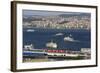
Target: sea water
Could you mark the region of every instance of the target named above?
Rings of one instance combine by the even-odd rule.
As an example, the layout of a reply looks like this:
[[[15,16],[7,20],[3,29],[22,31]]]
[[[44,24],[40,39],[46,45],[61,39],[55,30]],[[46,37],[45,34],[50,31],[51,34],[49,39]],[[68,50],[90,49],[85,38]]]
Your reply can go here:
[[[33,44],[35,50],[36,49],[48,49],[46,46],[47,43],[52,41],[53,42],[57,44],[57,48],[55,49],[59,49],[74,50],[78,51],[82,48],[91,48],[91,34],[90,30],[82,29],[50,29],[36,28],[23,28],[23,48],[24,46],[24,45],[28,45]],[[72,41],[65,41],[64,39],[65,37],[69,37],[75,40]]]

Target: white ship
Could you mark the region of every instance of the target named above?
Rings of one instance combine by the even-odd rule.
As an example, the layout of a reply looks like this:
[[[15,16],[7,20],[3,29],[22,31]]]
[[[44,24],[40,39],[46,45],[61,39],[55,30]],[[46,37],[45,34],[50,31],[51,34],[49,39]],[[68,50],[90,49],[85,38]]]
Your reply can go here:
[[[47,42],[46,47],[53,48],[57,48],[57,44],[52,41],[48,43]]]
[[[64,41],[75,42],[81,42],[79,40],[75,40],[74,37],[73,39],[71,33],[69,36],[65,37],[64,36]]]
[[[69,37],[64,37],[64,41],[72,41],[70,42],[76,41],[74,39],[68,36]]]

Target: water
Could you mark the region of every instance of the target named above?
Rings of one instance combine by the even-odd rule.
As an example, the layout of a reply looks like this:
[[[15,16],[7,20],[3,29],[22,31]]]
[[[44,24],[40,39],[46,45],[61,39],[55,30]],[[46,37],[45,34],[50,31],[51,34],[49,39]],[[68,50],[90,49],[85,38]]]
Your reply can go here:
[[[75,29],[71,30],[73,29],[65,29],[67,30],[63,29],[44,29],[40,28],[42,29],[30,28],[23,28],[23,47],[24,45],[33,44],[35,49],[47,49],[46,44],[47,43],[51,41],[51,40],[56,43],[57,43],[57,47],[58,45],[57,49],[61,49],[76,50],[80,50],[82,48],[90,48],[91,46],[91,36],[90,38],[91,34],[90,30]],[[75,40],[73,41],[64,41],[64,37],[66,37],[69,36]],[[27,31],[28,30],[30,31]]]

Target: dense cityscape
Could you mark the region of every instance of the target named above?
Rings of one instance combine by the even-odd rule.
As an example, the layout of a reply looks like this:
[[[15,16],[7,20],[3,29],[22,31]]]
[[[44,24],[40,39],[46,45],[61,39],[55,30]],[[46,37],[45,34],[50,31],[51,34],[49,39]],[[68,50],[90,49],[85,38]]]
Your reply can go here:
[[[54,15],[50,16],[52,15],[48,16],[50,15],[46,16],[37,15],[29,16],[24,16],[23,19],[23,26],[25,27],[29,27],[44,28],[50,28],[54,29],[52,28],[61,29],[67,29],[65,28],[70,29],[90,29],[91,23],[90,24],[91,20],[90,22],[91,18],[91,15],[89,14],[83,13],[79,13],[81,14],[68,14],[70,15],[66,14]]]

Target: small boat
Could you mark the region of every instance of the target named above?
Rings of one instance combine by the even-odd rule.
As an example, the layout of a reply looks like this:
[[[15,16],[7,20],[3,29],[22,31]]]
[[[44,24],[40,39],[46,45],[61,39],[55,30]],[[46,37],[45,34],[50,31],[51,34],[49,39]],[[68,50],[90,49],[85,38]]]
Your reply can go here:
[[[75,40],[74,37],[73,39],[71,33],[69,36],[65,37],[64,36],[64,41],[75,42],[81,42],[79,40]]]
[[[69,37],[64,37],[64,41],[72,41],[70,42],[76,41],[74,39],[68,36]]]
[[[46,47],[53,48],[57,48],[57,44],[52,41],[50,43],[49,41],[46,45]]]
[[[55,34],[55,36],[60,36],[64,34],[62,33],[59,33]]]
[[[31,45],[24,45],[24,50],[30,50],[34,49],[34,48],[33,44],[29,44]]]
[[[69,36],[70,37],[72,37],[71,33]]]
[[[36,30],[32,29],[28,29],[27,32],[34,32]]]

